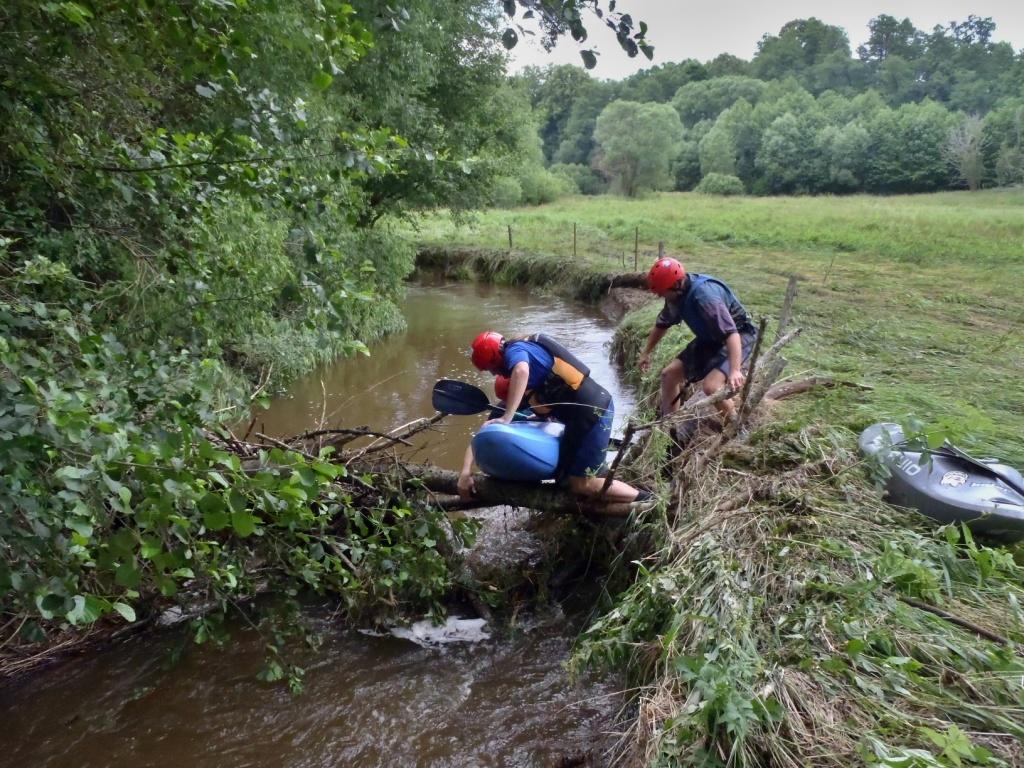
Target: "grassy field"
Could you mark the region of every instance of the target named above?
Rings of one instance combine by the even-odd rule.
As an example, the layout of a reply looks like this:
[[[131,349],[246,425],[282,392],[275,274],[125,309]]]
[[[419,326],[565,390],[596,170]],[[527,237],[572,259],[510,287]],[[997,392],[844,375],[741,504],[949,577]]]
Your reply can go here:
[[[639,266],[645,270],[663,241],[666,253],[682,259],[691,271],[711,273],[728,281],[756,315],[776,315],[790,274],[801,279],[794,320],[805,332],[791,352],[788,374],[821,373],[873,386],[870,392],[841,388],[820,397],[800,399],[790,407],[856,429],[881,419],[917,419],[943,429],[967,446],[1024,465],[1024,414],[1021,379],[1024,362],[1024,189],[914,196],[809,198],[714,198],[688,193],[661,194],[637,201],[611,197],[573,198],[537,208],[490,211],[458,226],[444,213],[422,218],[416,236],[421,244],[507,248],[510,225],[515,250],[573,258],[573,224],[576,228],[576,259],[613,271],[633,270],[635,236],[639,230]],[[686,332],[676,328],[659,350],[666,356],[684,343]],[[649,325],[657,308],[653,304],[630,319],[637,326]]]

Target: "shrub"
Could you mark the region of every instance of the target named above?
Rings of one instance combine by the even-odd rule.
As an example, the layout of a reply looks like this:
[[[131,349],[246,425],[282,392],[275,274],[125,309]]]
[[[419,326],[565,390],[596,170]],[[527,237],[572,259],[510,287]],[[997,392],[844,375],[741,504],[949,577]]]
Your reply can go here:
[[[572,182],[541,167],[528,167],[519,178],[522,189],[522,203],[529,205],[538,205],[554,201],[573,192]]]
[[[603,176],[589,166],[582,164],[558,163],[550,166],[549,171],[556,176],[571,182],[577,192],[584,195],[595,195],[602,194],[607,191],[607,183]]]
[[[518,179],[507,176],[502,176],[496,178],[492,187],[491,194],[491,203],[493,207],[504,208],[510,208],[519,205],[522,200],[523,192],[522,187]]]
[[[694,190],[702,194],[726,196],[741,195],[746,192],[742,182],[737,176],[717,173],[710,173],[704,177]]]

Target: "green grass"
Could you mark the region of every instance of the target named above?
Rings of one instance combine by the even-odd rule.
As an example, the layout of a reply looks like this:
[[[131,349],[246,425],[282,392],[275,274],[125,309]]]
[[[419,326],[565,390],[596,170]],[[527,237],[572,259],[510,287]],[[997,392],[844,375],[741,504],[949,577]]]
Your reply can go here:
[[[426,216],[419,222],[418,241],[432,245],[507,248],[507,226],[511,224],[516,251],[571,260],[573,222],[577,230],[577,265],[632,272],[635,231],[640,231],[640,270],[646,269],[662,241],[667,254],[681,258],[692,271],[711,273],[728,281],[755,315],[776,315],[790,274],[801,279],[794,320],[805,332],[789,353],[789,375],[812,371],[872,385],[870,392],[842,388],[821,397],[801,397],[790,406],[814,417],[856,429],[881,419],[904,420],[911,416],[942,427],[970,447],[1024,465],[1024,410],[1021,406],[1024,337],[1024,190],[884,197],[766,198],[714,198],[693,194],[663,194],[636,201],[613,197],[571,198],[538,208],[488,211],[467,225],[455,225],[445,213]],[[658,350],[666,356],[685,343],[686,332],[677,328]],[[638,333],[652,321],[657,306],[651,305],[628,320]]]

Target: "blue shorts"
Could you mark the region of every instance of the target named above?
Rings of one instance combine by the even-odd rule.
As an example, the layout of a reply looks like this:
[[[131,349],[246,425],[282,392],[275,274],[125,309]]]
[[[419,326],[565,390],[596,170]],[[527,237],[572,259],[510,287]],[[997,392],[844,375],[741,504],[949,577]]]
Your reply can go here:
[[[730,371],[727,348],[724,344],[709,343],[701,341],[695,338],[676,357],[682,362],[687,384],[701,381],[715,369],[720,370],[727,378]],[[745,364],[750,356],[757,336],[756,331],[744,329],[740,334],[741,338],[742,360]]]
[[[610,402],[608,407],[604,414],[579,440],[578,446],[573,456],[568,462],[568,466],[565,474],[570,477],[602,476],[614,417],[614,405]],[[567,426],[567,431],[572,427]]]

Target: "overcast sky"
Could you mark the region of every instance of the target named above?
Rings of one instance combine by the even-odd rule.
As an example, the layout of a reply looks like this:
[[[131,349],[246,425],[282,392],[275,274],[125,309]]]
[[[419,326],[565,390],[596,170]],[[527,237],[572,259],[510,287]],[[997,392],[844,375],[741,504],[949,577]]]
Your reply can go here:
[[[908,16],[917,29],[929,31],[936,25],[965,20],[969,14],[992,17],[996,24],[994,40],[1010,42],[1018,52],[1024,48],[1024,0],[874,0],[870,3],[835,0],[779,0],[775,2],[760,0],[619,0],[618,8],[649,24],[648,38],[655,46],[654,60],[650,62],[641,54],[632,60],[621,50],[612,32],[592,15],[585,19],[590,37],[584,47],[594,46],[599,53],[598,63],[592,74],[599,78],[620,79],[649,66],[689,58],[706,61],[724,52],[749,60],[756,51],[756,44],[765,32],[777,34],[782,25],[791,20],[813,16],[846,30],[853,50],[866,39],[868,21],[879,14],[888,14],[900,19]],[[570,38],[561,41],[554,51],[547,54],[533,38],[526,37],[512,52],[511,70],[516,71],[525,66],[567,63],[580,65],[579,46]]]

